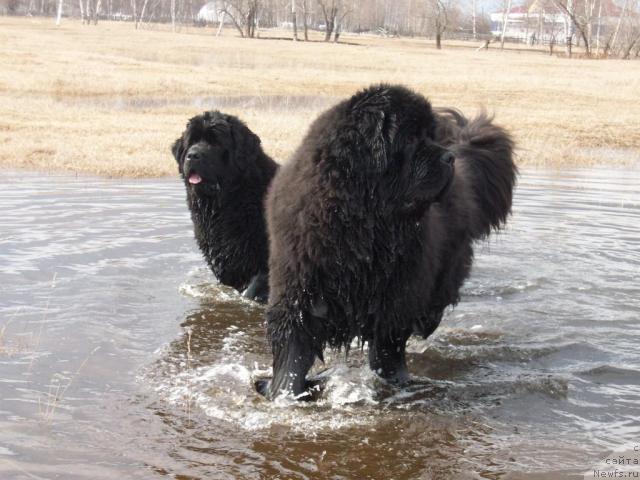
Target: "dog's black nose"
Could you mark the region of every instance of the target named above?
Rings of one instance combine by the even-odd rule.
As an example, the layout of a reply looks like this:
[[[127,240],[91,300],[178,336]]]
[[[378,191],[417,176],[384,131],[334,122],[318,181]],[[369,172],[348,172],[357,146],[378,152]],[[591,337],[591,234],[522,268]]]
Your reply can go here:
[[[186,156],[186,160],[189,161],[196,161],[200,159],[201,157],[201,152],[197,151],[189,151]]]
[[[449,152],[445,152],[442,156],[440,160],[444,163],[451,166],[453,165],[455,161],[455,157],[453,153]]]

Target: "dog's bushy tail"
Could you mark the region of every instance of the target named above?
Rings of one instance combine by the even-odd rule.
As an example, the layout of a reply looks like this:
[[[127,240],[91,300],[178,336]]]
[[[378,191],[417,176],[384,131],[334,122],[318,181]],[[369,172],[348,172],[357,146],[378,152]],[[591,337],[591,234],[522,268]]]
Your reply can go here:
[[[505,129],[493,123],[493,118],[482,112],[474,118],[468,119],[457,110],[449,109],[437,109],[436,113],[438,120],[437,140],[452,151],[456,157],[456,176],[461,176],[462,184],[474,194],[472,200],[476,215],[471,220],[471,235],[475,238],[487,236],[491,231],[499,229],[505,222],[511,211],[513,191],[518,171],[513,159],[514,153],[514,141]]]

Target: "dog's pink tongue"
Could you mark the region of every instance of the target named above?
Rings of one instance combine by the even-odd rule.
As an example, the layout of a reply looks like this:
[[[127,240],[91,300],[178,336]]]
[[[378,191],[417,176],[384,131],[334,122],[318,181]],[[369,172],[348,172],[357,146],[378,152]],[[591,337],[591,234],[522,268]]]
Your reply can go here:
[[[193,173],[195,174],[191,174],[188,179],[189,183],[194,184],[198,184],[202,182],[202,178],[197,174]]]

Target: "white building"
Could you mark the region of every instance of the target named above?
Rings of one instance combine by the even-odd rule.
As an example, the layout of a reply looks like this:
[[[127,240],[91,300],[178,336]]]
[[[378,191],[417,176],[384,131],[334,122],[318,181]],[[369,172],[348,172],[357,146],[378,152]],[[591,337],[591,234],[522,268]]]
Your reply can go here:
[[[218,24],[224,16],[224,23],[231,23],[230,18],[222,13],[221,14],[221,10],[224,6],[225,2],[217,0],[212,0],[204,5],[199,11],[195,19],[199,22],[211,24]]]
[[[564,43],[570,19],[552,0],[535,0],[528,6],[524,5],[512,7],[508,16],[505,37],[511,40],[529,43]],[[621,9],[611,0],[602,0],[602,8],[598,19],[596,10],[592,19],[592,33],[596,32],[598,24],[600,26],[600,31],[603,35],[617,20]],[[505,17],[504,12],[500,11],[490,14],[491,24],[491,33],[496,36],[501,36]],[[574,5],[575,11],[585,11],[585,0],[575,0]]]

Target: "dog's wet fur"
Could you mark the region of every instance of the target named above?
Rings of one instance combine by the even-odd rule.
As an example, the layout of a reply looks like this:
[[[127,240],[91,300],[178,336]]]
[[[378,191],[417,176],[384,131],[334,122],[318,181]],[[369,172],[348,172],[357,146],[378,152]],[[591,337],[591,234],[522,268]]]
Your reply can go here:
[[[264,215],[264,200],[267,189],[279,166],[262,149],[260,139],[237,117],[216,111],[209,111],[190,119],[184,132],[173,144],[172,151],[186,188],[187,201],[194,227],[195,238],[210,268],[221,283],[235,288],[249,298],[265,303],[269,295],[268,279],[268,243]]]
[[[412,333],[427,338],[439,326],[445,307],[458,303],[460,287],[469,275],[473,258],[472,242],[503,226],[510,212],[517,171],[513,161],[514,144],[509,134],[484,114],[470,120],[455,110],[434,110],[423,96],[401,86],[379,85],[364,90],[329,109],[314,122],[293,157],[275,176],[267,197],[267,219],[270,244],[269,277],[271,292],[266,316],[273,357],[273,379],[256,383],[258,390],[270,399],[283,392],[303,399],[310,385],[306,375],[317,358],[322,360],[324,347],[347,348],[355,337],[368,344],[370,367],[389,382],[403,383],[408,377],[405,355],[406,342]]]

